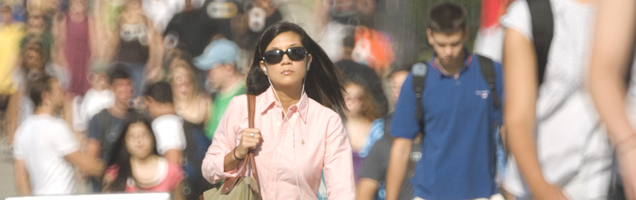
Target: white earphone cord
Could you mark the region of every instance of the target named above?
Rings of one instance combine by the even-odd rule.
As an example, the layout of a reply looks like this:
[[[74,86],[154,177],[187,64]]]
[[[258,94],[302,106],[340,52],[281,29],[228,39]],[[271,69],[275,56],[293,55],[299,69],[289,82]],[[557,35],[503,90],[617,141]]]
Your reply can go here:
[[[268,75],[266,74],[268,81],[273,89],[275,95],[279,104],[280,104],[281,108],[282,111],[283,109],[284,118],[287,122],[288,127],[292,130],[293,143],[292,141],[293,147],[293,151],[294,169],[296,181],[297,188],[299,192],[301,199],[302,200],[304,199],[303,194],[301,190],[299,185],[299,181],[295,156],[296,155],[295,148],[295,127],[291,127],[287,113],[283,107],[279,97]],[[306,72],[305,77],[303,80],[303,84],[301,94],[301,98],[304,93],[305,83],[305,82],[307,74]],[[309,62],[308,65],[309,67]]]

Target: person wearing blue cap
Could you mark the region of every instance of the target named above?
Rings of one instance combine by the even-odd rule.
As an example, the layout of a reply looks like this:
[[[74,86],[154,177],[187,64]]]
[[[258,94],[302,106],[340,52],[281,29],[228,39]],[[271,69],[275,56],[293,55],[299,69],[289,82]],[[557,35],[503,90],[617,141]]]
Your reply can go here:
[[[220,91],[215,95],[213,105],[210,109],[210,115],[206,124],[205,133],[208,138],[212,139],[215,131],[232,97],[243,94],[245,94],[246,89],[243,77],[236,68],[237,56],[239,49],[238,45],[231,41],[223,38],[211,42],[202,54],[194,59],[194,63],[196,67],[204,71],[207,71],[208,82],[211,87]]]

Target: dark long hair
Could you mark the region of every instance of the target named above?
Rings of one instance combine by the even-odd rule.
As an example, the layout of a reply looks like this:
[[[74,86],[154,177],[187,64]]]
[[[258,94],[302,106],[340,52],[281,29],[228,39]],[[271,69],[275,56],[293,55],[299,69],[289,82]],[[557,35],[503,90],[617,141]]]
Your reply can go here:
[[[356,85],[362,88],[363,89],[363,93],[360,111],[360,115],[365,119],[371,122],[376,119],[381,117],[382,115],[379,110],[379,106],[373,97],[370,89],[363,84],[361,80],[354,78],[350,79],[348,79],[345,83],[345,87],[349,87],[351,85]]]
[[[287,22],[282,22],[271,25],[267,28],[262,35],[256,47],[252,64],[246,80],[248,94],[258,95],[266,91],[270,85],[266,76],[260,67],[260,62],[267,47],[275,37],[282,33],[290,31],[294,32],[300,35],[302,44],[308,53],[312,55],[312,60],[310,69],[307,73],[305,83],[305,91],[308,96],[324,106],[333,110],[344,117],[344,109],[346,109],[342,93],[344,89],[340,71],[336,67],[321,47],[307,35],[307,33],[299,26],[293,23]]]
[[[121,192],[125,191],[126,184],[128,178],[133,176],[132,173],[132,168],[130,162],[130,155],[125,145],[125,138],[129,128],[131,124],[140,123],[144,124],[149,131],[154,144],[152,153],[155,155],[159,155],[156,146],[156,139],[152,129],[150,121],[142,115],[135,115],[128,121],[123,128],[121,133],[118,139],[114,145],[111,151],[111,157],[106,166],[111,166],[115,165],[119,166],[117,177],[109,184],[104,186],[104,191],[117,192]],[[102,175],[106,177],[106,174]],[[102,181],[104,178],[102,176]]]

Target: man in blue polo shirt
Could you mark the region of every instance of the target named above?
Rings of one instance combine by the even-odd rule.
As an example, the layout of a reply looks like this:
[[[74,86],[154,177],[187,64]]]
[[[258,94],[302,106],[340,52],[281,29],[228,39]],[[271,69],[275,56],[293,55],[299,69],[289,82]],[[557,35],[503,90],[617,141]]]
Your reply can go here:
[[[463,46],[469,36],[464,9],[456,4],[442,2],[431,9],[429,26],[427,30],[428,42],[433,46],[435,53],[428,64],[424,90],[421,102],[417,102],[413,84],[413,74],[410,73],[403,85],[395,110],[391,132],[395,139],[392,146],[386,182],[386,200],[396,200],[405,176],[413,140],[419,131],[426,133],[422,142],[422,157],[416,165],[411,181],[414,192],[414,199],[441,200],[477,199],[481,198],[490,199],[499,193],[495,180],[496,156],[495,128],[501,124],[501,109],[494,106],[494,97],[498,96],[502,102],[503,91],[502,68],[500,63],[493,63],[495,72],[495,90],[498,95],[493,95],[481,71],[477,55],[471,53]],[[422,105],[423,129],[416,113],[417,103]]]

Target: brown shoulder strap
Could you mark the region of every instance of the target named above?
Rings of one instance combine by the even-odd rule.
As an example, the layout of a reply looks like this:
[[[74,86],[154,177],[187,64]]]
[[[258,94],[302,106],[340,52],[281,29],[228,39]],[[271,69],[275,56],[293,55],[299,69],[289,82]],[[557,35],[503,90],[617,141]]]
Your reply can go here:
[[[249,94],[245,96],[247,96],[248,108],[248,122],[249,128],[254,128],[254,124],[255,106],[255,96],[250,94]]]
[[[254,153],[253,153],[251,149],[248,154],[244,163],[243,170],[243,176],[247,175],[246,174],[248,162],[250,164],[252,172],[252,176],[255,180],[257,184],[259,187],[259,192],[261,192],[257,169],[256,170],[256,165]],[[247,96],[248,108],[248,126],[249,128],[253,128],[255,127],[254,123],[255,111],[255,95],[248,94]]]
[[[252,175],[258,186],[259,193],[262,193],[259,180],[257,171],[253,152],[250,150],[247,155],[243,164],[242,172],[240,172],[240,175],[234,178],[230,178],[226,180],[222,187],[222,194],[228,194],[233,188],[238,181],[239,183],[241,179],[246,176],[247,172],[248,166],[251,166]],[[248,104],[248,124],[249,128],[254,128],[254,124],[255,102],[255,96],[247,94]]]
[[[253,95],[247,94],[248,114],[248,128],[254,128],[254,124],[255,102],[255,96]],[[242,175],[243,177],[246,176],[247,168],[251,161],[252,162],[253,152],[249,150],[247,155],[243,164],[243,168]],[[256,163],[251,163],[251,166],[255,166],[255,164]],[[256,167],[252,167],[253,169]]]

